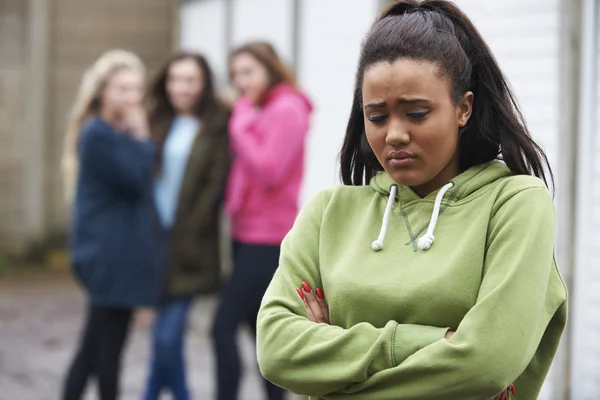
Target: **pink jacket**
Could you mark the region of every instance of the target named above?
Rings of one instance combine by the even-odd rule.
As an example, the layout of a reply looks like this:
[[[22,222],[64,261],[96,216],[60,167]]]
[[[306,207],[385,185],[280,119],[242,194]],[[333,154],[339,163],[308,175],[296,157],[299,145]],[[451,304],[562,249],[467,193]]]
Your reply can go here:
[[[307,134],[312,106],[307,97],[291,86],[281,84],[272,89],[262,109],[257,109],[246,99],[239,100],[235,105],[229,124],[231,143],[234,159],[229,179],[226,197],[226,208],[231,218],[233,238],[244,243],[271,245],[279,245],[294,223],[298,210],[298,198],[304,172],[305,141]]]

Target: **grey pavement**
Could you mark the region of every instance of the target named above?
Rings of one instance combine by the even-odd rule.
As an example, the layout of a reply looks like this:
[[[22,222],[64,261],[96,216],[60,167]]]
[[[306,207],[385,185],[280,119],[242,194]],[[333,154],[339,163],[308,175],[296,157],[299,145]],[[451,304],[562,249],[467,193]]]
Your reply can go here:
[[[0,400],[57,400],[66,369],[74,353],[82,326],[85,303],[82,294],[72,280],[63,276],[43,276],[0,278]],[[215,298],[197,300],[190,319],[186,353],[191,391],[195,400],[213,399],[213,358],[210,344],[209,329]],[[130,336],[124,359],[121,396],[122,400],[139,400],[146,376],[149,356],[148,322],[138,319]],[[241,331],[240,344],[245,365],[240,400],[261,400],[265,398],[261,381],[254,360],[255,348],[247,332]],[[95,388],[92,383],[84,400],[97,399]],[[164,394],[163,399],[172,398]]]

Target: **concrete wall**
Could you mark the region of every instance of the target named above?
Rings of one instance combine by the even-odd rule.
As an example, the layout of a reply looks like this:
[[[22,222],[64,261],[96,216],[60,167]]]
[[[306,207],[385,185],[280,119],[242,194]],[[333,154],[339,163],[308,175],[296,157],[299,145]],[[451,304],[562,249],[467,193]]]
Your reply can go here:
[[[64,204],[59,168],[66,118],[84,70],[99,56],[105,51],[112,48],[121,48],[135,52],[143,59],[150,71],[154,70],[170,53],[173,41],[173,2],[169,0],[54,0],[51,15],[51,41],[49,69],[48,95],[53,101],[49,102],[46,183],[46,190],[48,194],[47,223],[51,232],[61,232],[65,228],[68,214]]]
[[[68,223],[69,213],[64,204],[59,165],[62,152],[64,130],[70,106],[85,68],[106,50],[113,48],[122,48],[136,52],[146,63],[149,70],[153,71],[172,51],[176,28],[178,3],[170,0],[1,0],[0,5],[0,249],[7,253],[21,255],[36,247],[42,249],[49,243],[63,245]]]
[[[19,0],[2,0],[0,4],[0,247],[18,248],[25,235],[23,223],[26,212],[23,201],[22,184],[25,174],[22,158],[26,152],[21,139],[25,132],[27,74],[29,45],[28,41],[27,28],[29,21],[29,7],[27,1]]]

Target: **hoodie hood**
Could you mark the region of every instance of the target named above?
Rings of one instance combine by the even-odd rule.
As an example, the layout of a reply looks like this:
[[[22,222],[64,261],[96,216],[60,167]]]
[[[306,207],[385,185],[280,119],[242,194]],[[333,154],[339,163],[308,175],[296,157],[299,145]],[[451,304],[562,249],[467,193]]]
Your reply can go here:
[[[289,84],[285,83],[281,83],[274,86],[265,97],[264,104],[274,101],[285,99],[300,101],[308,113],[312,112],[313,108],[312,102],[310,100],[306,95],[297,88]]]
[[[473,195],[479,190],[501,178],[513,175],[506,165],[497,161],[472,167],[454,178],[441,188],[421,198],[409,187],[397,184],[388,173],[383,172],[375,176],[370,183],[372,189],[388,197],[387,205],[383,217],[379,236],[372,244],[372,249],[376,251],[382,250],[392,208],[397,200],[401,206],[407,206],[413,203],[435,201],[426,233],[419,238],[418,247],[422,250],[428,250],[435,240],[434,233],[442,207],[442,203],[449,204],[456,203]]]
[[[475,166],[458,175],[448,182],[453,184],[452,188],[444,197],[446,202],[458,202],[463,199],[468,197],[487,185],[501,178],[514,175],[505,164],[498,161],[494,161],[489,163]],[[412,202],[425,201],[435,199],[441,189],[435,191],[422,198],[417,195],[410,187],[397,184],[388,173],[382,172],[377,175],[371,180],[370,185],[372,189],[388,197],[392,186],[398,186],[396,198],[406,204]]]

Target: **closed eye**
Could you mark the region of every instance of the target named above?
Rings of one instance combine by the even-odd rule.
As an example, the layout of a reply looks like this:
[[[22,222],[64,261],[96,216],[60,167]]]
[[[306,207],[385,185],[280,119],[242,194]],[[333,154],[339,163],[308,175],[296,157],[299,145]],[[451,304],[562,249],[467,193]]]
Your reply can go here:
[[[424,118],[431,112],[428,111],[424,111],[426,112],[421,112],[409,113],[406,115],[412,119],[419,120],[425,119]]]
[[[385,115],[378,115],[376,116],[369,116],[368,119],[371,122],[376,125],[381,124],[387,119],[387,116]]]

